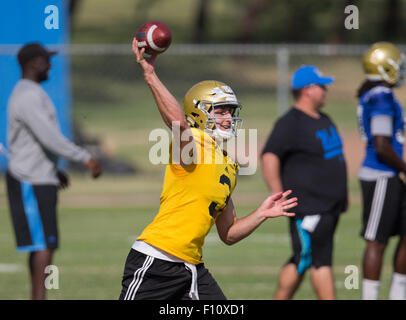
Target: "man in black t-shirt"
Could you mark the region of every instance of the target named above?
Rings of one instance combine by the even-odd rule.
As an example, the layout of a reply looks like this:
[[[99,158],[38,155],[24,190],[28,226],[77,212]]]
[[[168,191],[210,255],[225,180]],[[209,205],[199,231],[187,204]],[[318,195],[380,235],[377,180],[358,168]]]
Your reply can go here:
[[[292,189],[299,200],[295,217],[290,219],[290,230],[292,242],[293,255],[282,269],[274,299],[291,299],[299,286],[306,270],[310,268],[312,284],[319,299],[335,299],[335,294],[332,264],[333,239],[339,216],[347,207],[347,187],[346,166],[343,154],[342,141],[334,124],[327,115],[318,110],[325,104],[327,87],[335,79],[331,77],[324,77],[315,66],[302,66],[294,74],[292,78],[292,90],[295,101],[295,106],[277,121],[262,153],[262,167],[265,180],[272,192],[278,192],[284,189]]]

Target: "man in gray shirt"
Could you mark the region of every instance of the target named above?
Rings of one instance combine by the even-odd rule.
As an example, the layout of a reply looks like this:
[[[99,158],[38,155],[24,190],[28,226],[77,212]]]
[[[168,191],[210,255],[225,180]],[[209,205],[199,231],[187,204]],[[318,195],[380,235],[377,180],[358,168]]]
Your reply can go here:
[[[8,105],[8,123],[7,140],[9,151],[9,169],[6,176],[9,205],[17,242],[17,250],[21,252],[26,251],[30,252],[29,261],[32,289],[32,299],[45,299],[45,268],[51,264],[53,252],[58,246],[58,236],[56,212],[58,187],[65,188],[70,184],[67,175],[57,168],[58,158],[63,157],[76,162],[82,162],[95,179],[101,174],[100,164],[87,151],[72,143],[62,135],[57,121],[55,107],[45,91],[40,87],[40,82],[47,80],[50,67],[50,57],[57,52],[48,51],[38,43],[31,43],[22,47],[18,53],[18,61],[22,70],[22,78],[16,85],[10,97]]]

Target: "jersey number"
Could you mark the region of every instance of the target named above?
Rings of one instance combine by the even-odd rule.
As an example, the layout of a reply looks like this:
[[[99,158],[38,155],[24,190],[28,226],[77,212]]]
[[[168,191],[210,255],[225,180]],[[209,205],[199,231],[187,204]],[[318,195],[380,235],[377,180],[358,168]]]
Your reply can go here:
[[[363,109],[362,105],[358,105],[357,110],[357,114],[359,129],[360,134],[361,138],[362,141],[367,142],[368,139],[367,136],[365,129],[363,118]]]
[[[231,189],[231,184],[230,180],[227,176],[223,174],[220,178],[220,184],[227,184],[229,189],[229,192],[225,201],[225,202],[227,206],[230,197]],[[209,208],[209,212],[211,216],[215,219],[217,215],[218,210],[217,212],[216,208],[219,204],[213,201],[210,205]]]

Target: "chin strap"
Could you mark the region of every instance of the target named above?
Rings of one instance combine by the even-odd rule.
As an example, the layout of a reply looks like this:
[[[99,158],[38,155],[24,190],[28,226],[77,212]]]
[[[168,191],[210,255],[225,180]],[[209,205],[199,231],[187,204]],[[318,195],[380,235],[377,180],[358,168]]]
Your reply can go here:
[[[213,137],[219,139],[225,140],[229,140],[231,138],[235,136],[232,131],[232,130],[225,131],[220,129],[217,129],[213,130]]]

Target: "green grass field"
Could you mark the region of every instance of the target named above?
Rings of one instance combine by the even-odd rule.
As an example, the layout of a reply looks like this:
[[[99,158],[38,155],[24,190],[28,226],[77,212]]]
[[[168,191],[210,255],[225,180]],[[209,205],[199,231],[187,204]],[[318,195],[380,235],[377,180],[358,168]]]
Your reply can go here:
[[[107,154],[134,164],[139,171],[135,176],[119,177],[104,175],[95,182],[86,175],[73,174],[70,188],[60,193],[59,212],[60,248],[55,255],[54,263],[59,269],[59,290],[48,290],[48,299],[117,299],[121,289],[121,279],[126,257],[135,238],[157,213],[164,171],[164,166],[153,166],[148,159],[148,152],[152,145],[147,139],[152,129],[163,127],[159,113],[130,53],[126,56],[101,55],[72,57],[73,119],[86,133],[101,140],[103,149]],[[258,151],[261,148],[277,116],[276,97],[277,76],[275,57],[183,56],[162,55],[157,61],[157,73],[180,102],[186,90],[196,82],[207,79],[217,79],[231,85],[243,105],[244,128],[258,128]],[[291,253],[287,219],[281,218],[267,221],[248,238],[230,248],[220,242],[214,228],[208,236],[203,251],[205,263],[229,299],[271,299],[275,291],[278,272]],[[291,71],[303,63],[316,63],[325,74],[336,76],[336,82],[329,91],[329,100],[325,111],[331,115],[349,144],[360,139],[356,131],[356,106],[355,91],[362,78],[359,57],[306,57],[291,58]],[[335,238],[334,271],[338,299],[360,299],[361,290],[349,290],[344,287],[346,265],[360,266],[365,241],[358,236],[361,223],[359,188],[355,174],[362,148],[349,148],[353,154],[346,154],[350,175],[350,210],[341,218]],[[120,32],[120,28],[135,29],[141,21],[132,21],[132,12],[110,1],[84,1],[82,12],[77,18],[73,39],[75,43],[128,42],[134,34]],[[16,253],[13,233],[5,193],[4,178],[0,178],[0,299],[29,299],[29,280],[27,266],[27,254]],[[239,177],[233,200],[240,218],[255,209],[269,193],[258,169],[255,175]],[[183,26],[192,24],[181,13],[190,9],[190,1],[180,0],[185,10],[176,10],[168,4],[163,8],[152,4],[146,17],[160,20],[163,14],[178,22],[179,32],[185,32]],[[388,247],[383,271],[380,298],[386,300],[389,290],[392,254],[395,244],[394,239]],[[316,299],[307,275],[295,299]],[[406,95],[404,91],[399,94],[400,101],[405,101]],[[130,8],[131,0],[125,0],[123,5]],[[361,269],[358,283],[361,287]]]
[[[133,178],[124,178],[102,177],[98,182],[82,176],[73,176],[71,189],[60,193],[59,223],[60,227],[60,249],[56,252],[54,263],[59,269],[59,290],[48,290],[48,299],[117,299],[121,289],[121,278],[126,256],[135,238],[152,219],[157,211],[160,188],[160,174],[142,174]],[[284,217],[267,221],[248,238],[233,246],[227,246],[221,243],[214,228],[207,237],[203,252],[205,263],[222,288],[229,299],[271,299],[276,287],[277,276],[281,265],[286,261],[290,254],[290,242],[287,230],[287,221]],[[360,221],[360,209],[356,181],[351,183],[352,201],[351,209],[341,218],[335,240],[334,271],[338,299],[360,299],[360,290],[347,290],[344,286],[345,278],[349,275],[344,273],[346,265],[360,266],[364,243],[358,236]],[[4,188],[0,194],[0,250],[2,254],[0,260],[0,287],[8,289],[0,291],[0,299],[29,299],[29,287],[27,265],[27,253],[16,253],[10,217],[5,203]],[[267,193],[259,174],[248,177],[241,177],[234,196],[239,218],[251,212]],[[388,247],[382,279],[382,287],[380,298],[385,299],[388,294],[391,270],[391,254],[394,248],[394,240]],[[295,299],[316,299],[310,284],[310,280],[307,275]]]

